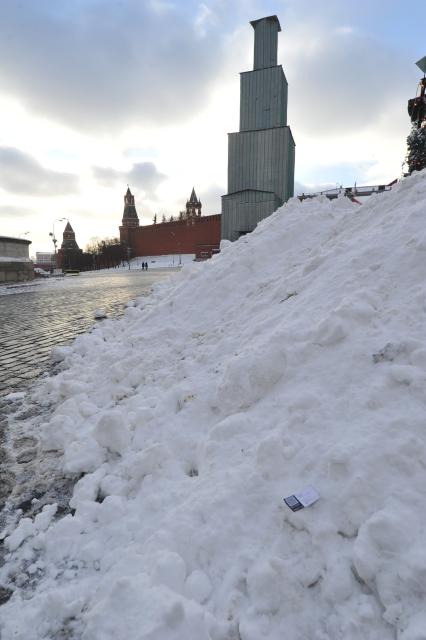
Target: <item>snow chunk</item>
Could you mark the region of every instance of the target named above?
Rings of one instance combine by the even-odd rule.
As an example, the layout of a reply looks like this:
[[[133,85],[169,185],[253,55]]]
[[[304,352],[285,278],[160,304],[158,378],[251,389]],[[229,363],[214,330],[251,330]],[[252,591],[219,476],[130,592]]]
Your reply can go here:
[[[196,569],[189,575],[185,581],[184,588],[184,595],[189,598],[201,604],[205,602],[210,596],[212,589],[212,585],[209,578],[206,573],[198,569]]]
[[[284,374],[286,367],[286,353],[279,336],[274,336],[267,342],[261,342],[247,346],[243,351],[232,356],[228,359],[222,379],[218,387],[218,404],[224,411],[229,412],[248,408],[266,395]]]
[[[22,518],[19,523],[18,527],[5,539],[5,544],[6,548],[10,551],[14,551],[28,538],[35,535],[37,531],[33,522],[30,518]]]
[[[72,353],[73,349],[71,346],[60,346],[52,348],[51,354],[51,358],[53,362],[58,363],[63,361]]]
[[[94,432],[94,437],[99,444],[112,452],[122,455],[129,447],[131,440],[131,435],[127,423],[125,415],[120,410],[116,409],[102,416],[97,425]]]
[[[152,583],[155,585],[162,585],[166,586],[177,593],[183,593],[183,586],[186,575],[186,567],[183,558],[178,554],[174,552],[170,552],[164,551],[157,559],[154,570],[152,574]]]
[[[10,551],[15,551],[25,540],[38,534],[38,533],[46,530],[50,524],[57,510],[57,504],[52,504],[50,505],[45,505],[40,513],[35,518],[33,522],[30,518],[22,518],[16,528],[4,541],[5,547]]]

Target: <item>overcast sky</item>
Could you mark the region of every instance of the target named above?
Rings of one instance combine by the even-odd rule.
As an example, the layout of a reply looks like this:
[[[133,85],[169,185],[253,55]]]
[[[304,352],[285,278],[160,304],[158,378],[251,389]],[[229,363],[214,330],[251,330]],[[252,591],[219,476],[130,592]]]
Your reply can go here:
[[[176,214],[183,208],[193,186],[203,203],[203,214],[220,213],[220,195],[226,193],[227,133],[239,130],[239,72],[253,68],[253,30],[248,21],[277,13],[283,30],[279,36],[279,57],[289,84],[288,122],[296,142],[296,182],[303,186],[384,183],[400,176],[410,122],[405,108],[408,98],[414,96],[421,73],[414,63],[425,54],[426,0],[358,0],[350,3],[339,0],[234,0],[178,1],[153,0],[0,0],[0,235],[25,236],[33,241],[30,252],[52,249],[49,234],[56,218],[69,218],[82,249],[92,236],[117,236],[127,183],[135,195],[141,224],[149,224],[154,213]],[[55,221],[55,231],[60,239],[65,222]]]

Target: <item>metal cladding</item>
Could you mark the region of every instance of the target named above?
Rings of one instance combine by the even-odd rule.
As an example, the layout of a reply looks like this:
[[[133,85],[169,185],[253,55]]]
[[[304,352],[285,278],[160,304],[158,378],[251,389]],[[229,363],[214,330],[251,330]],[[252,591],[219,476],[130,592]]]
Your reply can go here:
[[[259,221],[272,213],[294,194],[294,175],[295,145],[290,129],[287,125],[287,82],[281,65],[277,65],[277,37],[280,30],[280,23],[275,15],[250,22],[255,30],[254,57],[254,70],[240,74],[240,123],[239,132],[228,134],[228,194],[222,197],[222,238],[234,241],[244,234],[253,230]]]
[[[254,70],[275,66],[277,65],[278,32],[282,30],[278,19],[276,15],[249,22],[255,30],[254,57]]]

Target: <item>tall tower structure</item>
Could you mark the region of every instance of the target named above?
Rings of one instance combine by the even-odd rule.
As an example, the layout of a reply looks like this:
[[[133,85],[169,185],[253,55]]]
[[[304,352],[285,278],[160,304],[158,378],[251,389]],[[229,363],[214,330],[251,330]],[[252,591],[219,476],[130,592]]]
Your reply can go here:
[[[75,233],[72,227],[68,221],[63,232],[63,240],[61,245],[61,249],[67,251],[78,251],[80,250],[76,241]]]
[[[228,193],[222,197],[222,238],[234,241],[244,234],[253,230],[259,221],[271,214],[294,194],[295,143],[287,119],[288,85],[281,65],[277,65],[278,32],[282,30],[278,18],[274,15],[250,22],[254,30],[254,70],[240,73],[240,121],[239,132],[228,134]]]
[[[63,239],[61,247],[58,251],[56,262],[57,267],[65,269],[80,268],[83,251],[79,247],[76,241],[75,233],[71,225],[68,221],[63,232]]]
[[[135,205],[134,197],[131,193],[129,186],[124,197],[124,208],[122,222],[122,226],[127,228],[132,227],[139,227],[139,221]]]
[[[185,216],[187,220],[199,217],[201,216],[201,211],[202,205],[201,201],[197,198],[194,187],[193,188],[189,199],[186,203],[186,209]]]

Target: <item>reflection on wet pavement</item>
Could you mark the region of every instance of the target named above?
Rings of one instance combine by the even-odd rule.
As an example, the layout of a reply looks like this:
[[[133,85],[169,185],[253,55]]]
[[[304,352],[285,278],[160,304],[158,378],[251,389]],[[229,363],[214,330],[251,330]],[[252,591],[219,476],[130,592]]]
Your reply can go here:
[[[39,282],[29,287],[16,288],[13,295],[0,295],[0,397],[12,391],[22,390],[31,381],[47,370],[50,363],[50,352],[53,347],[70,343],[77,335],[90,329],[95,322],[94,317],[95,309],[103,308],[109,317],[118,317],[123,314],[125,304],[131,299],[148,293],[153,282],[170,274],[169,270],[143,272],[134,270],[110,271],[112,272],[100,272]]]

